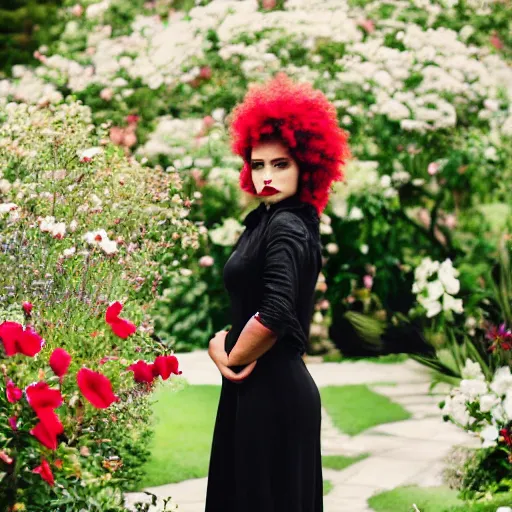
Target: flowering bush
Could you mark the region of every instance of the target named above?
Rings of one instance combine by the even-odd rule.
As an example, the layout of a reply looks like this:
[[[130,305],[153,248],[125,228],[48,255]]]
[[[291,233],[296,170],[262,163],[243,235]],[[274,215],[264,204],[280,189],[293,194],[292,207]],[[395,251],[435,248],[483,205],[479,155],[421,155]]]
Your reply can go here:
[[[351,133],[349,143],[355,158],[345,170],[346,182],[334,187],[330,209],[320,220],[325,249],[324,292],[318,297],[315,333],[325,335],[326,325],[333,322],[329,334],[346,353],[347,325],[335,323],[343,318],[358,334],[352,346],[380,351],[390,338],[386,331],[398,327],[408,331],[411,320],[436,349],[456,352],[471,328],[481,337],[488,323],[499,323],[499,316],[485,308],[496,297],[487,276],[496,263],[496,248],[512,225],[509,192],[512,125],[510,52],[512,47],[507,22],[511,8],[508,3],[471,1],[387,2],[385,6],[374,2],[306,1],[199,2],[186,13],[166,9],[167,2],[134,2],[121,10],[120,0],[81,3],[67,2],[61,16],[66,27],[61,38],[37,51],[38,67],[14,66],[13,79],[0,82],[0,96],[37,105],[63,102],[69,93],[91,107],[91,120],[97,125],[105,124],[105,136],[159,172],[164,168],[201,204],[201,212],[190,212],[212,233],[188,268],[193,277],[173,274],[165,280],[167,291],[158,305],[158,336],[177,340],[181,347],[206,344],[211,320],[221,329],[229,312],[226,305],[205,299],[204,290],[222,290],[222,264],[241,227],[238,219],[248,204],[234,192],[241,162],[230,155],[226,129],[231,109],[242,98],[251,82],[265,80],[278,70],[300,80],[309,80],[337,106],[340,124]],[[461,289],[454,294],[436,284],[414,291],[415,272],[426,259],[453,268]],[[173,253],[160,259],[163,268],[173,271],[180,261]],[[414,351],[405,334],[391,350]],[[62,224],[41,219],[49,233],[61,234]],[[215,263],[207,269],[197,264],[201,256],[210,256]],[[435,360],[427,362],[455,375],[461,370],[447,370]],[[170,230],[165,235],[170,244],[176,234]],[[99,247],[114,247],[109,238]],[[4,206],[6,216],[17,213]],[[319,312],[324,300],[331,306]]]
[[[485,376],[479,364],[468,359],[463,369],[463,378],[441,405],[445,420],[453,423],[467,431],[476,433],[481,440],[481,449],[474,458],[472,464],[468,464],[462,486],[464,497],[472,497],[477,493],[508,491],[512,489],[510,474],[512,467],[512,377],[510,366],[503,366],[497,369],[489,382]],[[504,335],[507,343],[512,341],[512,332],[509,328]],[[479,474],[479,478],[474,477],[475,473]]]
[[[59,106],[33,107],[0,101],[0,167],[2,174],[0,181],[0,417],[0,494],[10,510],[124,510],[122,491],[136,488],[142,466],[149,455],[148,444],[151,434],[150,392],[158,380],[169,380],[171,374],[180,374],[177,362],[169,347],[155,336],[150,317],[161,278],[158,260],[171,249],[178,259],[197,244],[198,232],[188,219],[182,201],[167,175],[151,174],[104,139],[104,131],[91,125],[90,109],[72,101]],[[164,240],[168,228],[178,235],[171,243]]]

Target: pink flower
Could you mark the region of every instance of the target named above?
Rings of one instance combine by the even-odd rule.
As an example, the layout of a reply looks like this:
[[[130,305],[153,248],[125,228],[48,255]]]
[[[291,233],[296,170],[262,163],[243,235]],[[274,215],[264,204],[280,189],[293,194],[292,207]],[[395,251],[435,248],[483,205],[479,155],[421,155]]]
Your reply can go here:
[[[16,387],[13,381],[9,379],[9,380],[6,387],[6,392],[7,398],[10,403],[15,403],[19,401],[21,399],[22,395],[22,391],[21,389]]]
[[[427,171],[429,175],[433,176],[438,173],[439,169],[439,164],[435,162],[431,162],[428,166]]]
[[[81,368],[77,374],[77,382],[80,389],[85,398],[95,407],[101,409],[109,407],[112,403],[119,400],[119,397],[114,394],[112,389],[112,385],[109,379],[101,373],[93,371],[87,368]]]
[[[114,93],[114,91],[110,88],[103,88],[100,92],[100,94],[99,95],[102,100],[107,101],[111,101],[113,97]]]
[[[71,13],[73,16],[80,17],[84,11],[84,8],[79,4],[75,4],[71,9]]]
[[[372,290],[371,289],[373,285],[373,277],[370,275],[365,275],[363,278],[364,287],[370,290]]]
[[[276,0],[262,0],[262,8],[265,10],[271,10],[275,8],[277,4]]]
[[[68,352],[61,348],[56,348],[52,353],[50,357],[49,363],[53,371],[57,376],[62,378],[67,372],[72,359]]]
[[[120,318],[119,315],[123,308],[123,305],[118,301],[114,301],[107,309],[105,319],[112,329],[115,334],[120,337],[124,339],[129,338],[127,337],[136,332],[137,327],[131,322],[125,319]]]
[[[492,34],[490,37],[490,42],[492,46],[499,50],[501,50],[503,47],[503,43],[500,38],[496,33],[494,30]]]
[[[363,19],[365,20],[360,20],[358,23],[358,25],[362,27],[367,33],[371,33],[375,31],[375,26],[373,21],[369,19]]]
[[[213,265],[214,263],[214,258],[208,255],[205,255],[199,259],[199,265],[202,267],[209,267]]]
[[[1,450],[0,451],[0,460],[1,460],[5,463],[10,465],[11,463],[12,465],[13,460],[5,451]]]
[[[199,76],[204,79],[210,79],[212,75],[212,70],[210,66],[204,66],[200,68],[200,71]]]

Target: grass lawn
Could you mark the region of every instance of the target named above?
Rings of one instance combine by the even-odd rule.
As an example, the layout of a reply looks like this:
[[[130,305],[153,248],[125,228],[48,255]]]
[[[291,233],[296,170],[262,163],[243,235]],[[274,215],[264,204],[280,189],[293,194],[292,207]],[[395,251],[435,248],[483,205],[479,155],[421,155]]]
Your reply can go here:
[[[330,386],[320,388],[322,402],[337,428],[346,434],[355,435],[371,427],[381,424],[409,419],[412,415],[398,404],[394,403],[388,398],[372,391],[365,385],[350,385],[346,386]]]
[[[154,400],[158,400],[153,405],[156,423],[152,449],[152,456],[145,467],[146,475],[140,488],[179,482],[187,479],[205,477],[207,473],[214,425],[220,393],[220,386],[214,385],[186,385],[184,389],[176,391],[169,387],[161,386],[154,392]]]
[[[213,430],[221,386],[213,385],[189,385],[185,382],[183,389],[176,390],[171,386],[163,384],[157,387],[153,396],[153,405],[155,420],[155,435],[151,445],[152,456],[145,466],[145,477],[139,488],[152,487],[207,476]],[[340,423],[344,428],[349,425],[348,432],[358,432],[369,426],[402,418],[397,416],[395,407],[400,408],[385,398],[370,391],[364,386],[345,386],[341,387],[321,388],[322,397],[328,410],[336,424]],[[340,470],[365,457],[364,455],[358,457],[326,456],[322,458],[324,467]],[[388,414],[381,413],[379,407],[386,410]],[[366,422],[361,423],[362,414]]]
[[[370,454],[362,454],[354,457],[342,456],[338,455],[328,456],[322,456],[322,467],[337,470],[342,470],[355,463],[367,458]]]
[[[333,486],[330,480],[323,480],[323,493],[324,497],[326,495],[332,490]]]
[[[408,354],[390,354],[379,356],[372,357],[368,356],[362,357],[349,357],[343,356],[339,351],[335,351],[329,354],[326,354],[322,357],[324,362],[353,362],[362,361],[374,363],[389,364],[402,363],[408,360],[409,358]]]
[[[482,503],[472,504],[466,503],[458,499],[456,490],[452,490],[447,487],[438,487],[424,488],[413,486],[404,486],[375,495],[368,500],[369,506],[377,512],[413,512],[413,502],[421,512],[496,512],[497,507],[501,506],[512,505],[512,494],[508,494],[495,497],[492,501]]]

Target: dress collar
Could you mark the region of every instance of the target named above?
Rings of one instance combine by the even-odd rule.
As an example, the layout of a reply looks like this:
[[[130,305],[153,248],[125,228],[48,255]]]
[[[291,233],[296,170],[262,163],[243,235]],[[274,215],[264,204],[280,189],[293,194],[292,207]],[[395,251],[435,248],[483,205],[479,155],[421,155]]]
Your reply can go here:
[[[242,223],[248,227],[255,227],[263,217],[271,214],[278,210],[285,209],[289,210],[294,209],[308,209],[315,210],[314,206],[308,203],[301,201],[298,195],[297,194],[287,197],[275,203],[271,203],[268,209],[264,202],[261,202],[256,208],[249,212]]]

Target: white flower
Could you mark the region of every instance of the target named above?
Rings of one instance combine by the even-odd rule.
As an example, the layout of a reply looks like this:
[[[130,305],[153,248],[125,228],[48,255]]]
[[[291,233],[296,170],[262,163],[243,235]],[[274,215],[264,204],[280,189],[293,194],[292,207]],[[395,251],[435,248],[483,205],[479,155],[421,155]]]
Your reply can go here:
[[[490,384],[490,388],[499,396],[504,395],[512,386],[512,377],[510,367],[506,366],[500,368],[495,372],[492,383]]]
[[[480,411],[483,412],[487,412],[491,411],[491,409],[500,403],[500,400],[493,394],[485,394],[480,397]]]
[[[441,303],[437,300],[433,300],[426,298],[419,294],[418,298],[418,302],[427,310],[426,315],[429,319],[436,315],[440,313],[442,309]]]
[[[111,240],[107,239],[104,239],[98,244],[101,249],[107,254],[112,254],[118,251],[116,241]]]
[[[465,426],[469,423],[470,417],[469,413],[466,408],[465,401],[465,397],[459,393],[452,397],[447,397],[444,406],[442,410],[443,414],[451,417],[455,421]]]
[[[487,382],[475,379],[463,379],[460,383],[460,389],[461,393],[467,397],[468,401],[472,402],[478,397],[488,392]]]
[[[327,252],[330,254],[335,254],[339,252],[339,246],[335,243],[328,243],[325,247]]]
[[[82,238],[92,245],[96,245],[97,244],[103,240],[108,240],[108,235],[104,229],[99,229],[99,230],[88,232],[84,234]]]
[[[512,391],[510,388],[506,393],[505,399],[503,401],[503,408],[509,422],[512,418]]]
[[[463,311],[463,306],[462,299],[456,299],[454,298],[450,295],[444,292],[443,297],[443,310],[446,311],[451,310],[457,313],[462,313]]]
[[[91,159],[96,155],[102,153],[103,151],[101,147],[92,147],[85,150],[79,151],[77,151],[78,156],[81,161],[85,159]]]
[[[459,271],[454,268],[450,259],[447,258],[440,266],[438,272],[438,276],[445,289],[449,294],[453,295],[457,293],[460,289],[460,285],[459,281],[455,277],[459,275]]]
[[[440,280],[437,280],[427,283],[428,300],[432,300],[433,301],[438,299],[443,295],[444,291],[443,286]]]
[[[485,381],[485,377],[482,371],[480,364],[471,360],[471,359],[467,358],[465,364],[464,368],[462,370],[461,374],[463,379],[472,379],[476,380]]]
[[[76,252],[76,248],[74,247],[70,247],[72,248],[65,249],[63,252],[63,256],[66,257],[71,257]]]
[[[348,219],[353,220],[359,220],[363,218],[365,216],[364,215],[361,209],[357,207],[352,207],[348,216]]]
[[[498,429],[494,425],[489,425],[480,432],[480,436],[482,440],[482,448],[485,448],[495,446],[497,443],[497,439],[499,435]]]

